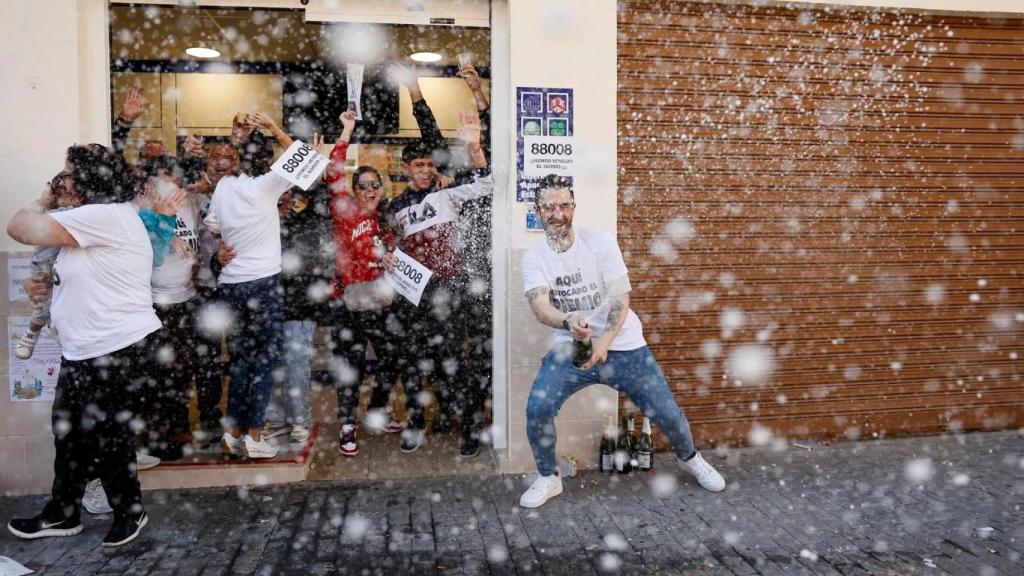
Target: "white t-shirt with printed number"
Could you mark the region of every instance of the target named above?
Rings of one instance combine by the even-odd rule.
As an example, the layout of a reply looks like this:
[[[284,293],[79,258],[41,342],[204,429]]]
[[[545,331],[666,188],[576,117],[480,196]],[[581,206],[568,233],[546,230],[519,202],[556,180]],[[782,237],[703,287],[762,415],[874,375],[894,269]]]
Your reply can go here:
[[[234,284],[267,278],[281,272],[280,221],[277,206],[278,200],[293,185],[272,171],[255,178],[246,175],[225,177],[220,180],[212,197],[205,223],[213,232],[220,234],[224,243],[236,250],[236,257],[221,270],[218,281],[224,284]]]
[[[85,206],[49,214],[77,241],[78,247],[62,247],[53,268],[54,287],[51,308],[51,323],[58,333],[64,357],[70,360],[84,360],[115,352],[136,343],[162,326],[154,310],[151,295],[151,278],[153,267],[153,253],[148,233],[134,206],[128,203]]]
[[[565,313],[575,312],[584,317],[591,328],[595,341],[607,329],[607,316],[610,309],[609,286],[614,283],[624,281],[628,290],[628,273],[620,250],[614,237],[603,231],[581,228],[575,230],[575,240],[568,250],[560,253],[553,250],[545,239],[534,244],[523,255],[524,292],[540,287],[549,288],[552,306]],[[639,318],[631,309],[622,328],[611,345],[610,350],[622,351],[633,350],[646,345]],[[570,332],[560,328],[553,331],[555,342],[571,342]]]
[[[184,257],[171,246],[161,266],[154,268],[152,275],[152,293],[154,303],[165,305],[185,303],[197,294],[193,278],[193,270],[198,261],[200,237],[199,224],[199,208],[196,202],[191,199],[177,213],[174,235],[178,242],[182,242],[188,247]]]

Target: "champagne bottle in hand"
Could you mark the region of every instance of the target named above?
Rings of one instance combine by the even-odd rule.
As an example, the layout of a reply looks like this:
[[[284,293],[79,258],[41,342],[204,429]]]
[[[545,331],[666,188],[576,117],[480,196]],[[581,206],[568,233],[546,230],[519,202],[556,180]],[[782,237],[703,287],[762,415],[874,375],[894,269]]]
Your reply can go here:
[[[573,357],[573,364],[578,368],[585,364],[590,358],[593,352],[593,346],[592,342],[589,338],[585,340],[578,340],[574,338],[573,341],[574,346]],[[581,323],[584,328],[587,327],[586,321],[581,319]]]

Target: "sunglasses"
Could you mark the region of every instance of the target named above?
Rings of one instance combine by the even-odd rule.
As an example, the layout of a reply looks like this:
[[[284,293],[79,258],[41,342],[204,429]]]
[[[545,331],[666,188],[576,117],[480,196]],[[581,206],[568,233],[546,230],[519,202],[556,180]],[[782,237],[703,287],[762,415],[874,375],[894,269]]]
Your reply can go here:
[[[370,189],[379,190],[382,186],[381,182],[377,181],[367,181],[363,182],[357,182],[356,187],[361,190],[368,190]]]

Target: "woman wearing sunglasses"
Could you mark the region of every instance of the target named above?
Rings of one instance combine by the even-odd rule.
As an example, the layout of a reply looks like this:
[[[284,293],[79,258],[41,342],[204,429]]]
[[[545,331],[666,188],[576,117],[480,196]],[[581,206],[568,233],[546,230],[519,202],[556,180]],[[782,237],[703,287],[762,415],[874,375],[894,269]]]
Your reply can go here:
[[[387,329],[396,330],[397,323],[389,311],[395,293],[384,277],[383,257],[394,247],[393,237],[384,220],[382,206],[384,192],[380,173],[373,166],[358,166],[352,177],[351,194],[345,184],[345,164],[349,142],[356,123],[356,112],[346,111],[340,117],[343,129],[331,153],[326,176],[331,195],[331,211],[338,286],[333,301],[332,338],[334,353],[331,369],[336,384],[338,399],[338,418],[341,425],[339,451],[345,457],[355,457],[358,453],[356,418],[364,369],[367,344],[372,344],[378,368],[364,424],[371,432],[400,432],[404,427],[392,419],[386,408],[391,388],[398,375],[398,355],[394,353],[397,337]]]

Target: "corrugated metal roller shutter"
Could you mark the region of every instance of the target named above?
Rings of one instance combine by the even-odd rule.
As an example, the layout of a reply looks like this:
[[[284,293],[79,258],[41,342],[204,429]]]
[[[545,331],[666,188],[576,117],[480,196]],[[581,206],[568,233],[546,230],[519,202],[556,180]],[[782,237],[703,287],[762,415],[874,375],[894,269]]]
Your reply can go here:
[[[1024,305],[1024,21],[849,9],[800,9],[677,2],[624,1],[619,15],[619,236],[633,280],[633,308],[641,315],[650,342],[702,442],[745,442],[775,435],[828,437],[1020,426],[1024,423],[1024,383],[1020,380]],[[770,350],[775,369],[763,382],[756,382],[758,352]],[[755,347],[734,366],[726,359],[743,345]]]

